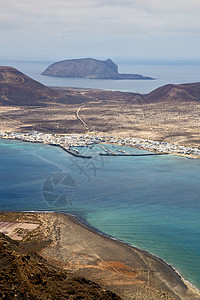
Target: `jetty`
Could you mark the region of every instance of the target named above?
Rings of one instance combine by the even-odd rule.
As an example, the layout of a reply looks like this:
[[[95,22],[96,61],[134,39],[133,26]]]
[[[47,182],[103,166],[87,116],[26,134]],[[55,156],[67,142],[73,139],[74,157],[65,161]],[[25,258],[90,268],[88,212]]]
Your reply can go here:
[[[23,133],[10,132],[0,131],[0,138],[7,139],[18,140],[35,143],[43,143],[55,146],[62,145],[65,149],[69,149],[67,152],[75,156],[85,158],[85,155],[76,155],[73,152],[79,151],[75,149],[71,150],[70,148],[77,147],[91,147],[96,144],[105,143],[131,147],[145,150],[154,152],[157,154],[145,154],[146,155],[174,154],[183,156],[189,158],[200,158],[200,149],[183,146],[163,141],[156,141],[152,140],[128,137],[126,138],[111,136],[104,135],[100,135],[94,136],[90,134],[65,134],[45,133],[34,131]],[[115,149],[115,152],[106,148],[103,144],[99,146],[106,154],[114,156],[124,154],[123,156],[144,156],[144,154],[134,154],[135,155],[130,154],[124,149]],[[86,156],[86,158],[91,158],[90,156]],[[105,156],[104,152],[101,154]]]
[[[69,148],[68,149],[64,147],[61,145],[58,146],[66,152],[76,157],[82,158],[86,158],[89,159],[93,157],[91,156],[80,155],[79,153],[75,152]]]
[[[147,153],[139,154],[123,153],[112,153],[106,152],[108,153],[99,153],[100,156],[124,156],[122,157],[126,156],[130,156],[128,157],[133,156],[153,156],[157,155],[155,156],[160,155],[167,155],[170,153]]]
[[[60,147],[61,149],[70,154],[76,157],[82,158],[86,158],[89,159],[93,157],[91,156],[87,156],[79,154],[79,151],[75,149],[71,148],[67,148],[59,144],[48,143],[50,144],[48,145]]]

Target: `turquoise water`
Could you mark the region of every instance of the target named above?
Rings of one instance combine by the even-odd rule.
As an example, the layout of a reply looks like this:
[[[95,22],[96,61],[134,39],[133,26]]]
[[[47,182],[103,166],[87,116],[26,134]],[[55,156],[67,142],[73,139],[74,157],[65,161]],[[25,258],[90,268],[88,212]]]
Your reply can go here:
[[[102,151],[98,145],[92,148],[77,148],[83,154],[88,155],[92,154],[94,158],[90,160],[72,157],[61,149],[47,145],[26,143],[15,141],[0,140],[0,210],[46,210],[68,212],[76,215],[82,220],[90,224],[99,230],[133,245],[137,246],[157,255],[175,267],[188,280],[200,289],[200,183],[200,160],[192,160],[173,156],[101,157],[97,154]],[[146,153],[140,150],[111,145],[107,147],[115,151],[122,149],[134,153]]]

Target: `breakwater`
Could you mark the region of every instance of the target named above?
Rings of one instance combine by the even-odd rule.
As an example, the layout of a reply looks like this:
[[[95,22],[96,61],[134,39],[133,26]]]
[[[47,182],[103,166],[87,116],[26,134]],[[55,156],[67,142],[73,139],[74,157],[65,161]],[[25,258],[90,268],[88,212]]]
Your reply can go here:
[[[75,156],[79,157],[88,158],[92,157],[85,157],[81,155],[76,155],[76,153],[71,153],[71,148],[71,147],[84,146],[88,147],[95,144],[105,143],[110,144],[115,144],[119,145],[132,147],[145,150],[163,154],[167,154],[166,153],[178,155],[190,158],[200,158],[200,149],[183,146],[166,142],[162,142],[150,140],[146,140],[138,138],[119,138],[112,136],[104,136],[80,135],[77,134],[65,135],[50,134],[34,131],[26,133],[9,133],[0,131],[0,137],[6,139],[14,139],[31,142],[44,143],[56,145],[61,145],[70,151],[69,153]],[[128,154],[127,151],[121,150],[116,150],[124,154]],[[106,148],[102,146],[102,149],[107,152]],[[109,153],[113,152],[110,149]],[[77,151],[72,151],[73,152]]]
[[[73,151],[73,150],[68,149],[59,144],[51,144],[51,143],[48,145],[60,147],[61,149],[70,154],[76,157],[89,159],[93,157],[92,156],[88,156],[82,155],[78,153]]]
[[[126,153],[128,154],[118,153],[120,154],[116,153],[101,153],[98,155],[103,156],[121,156],[119,157],[124,156],[122,157],[126,156],[130,156],[128,157],[133,156],[151,156],[155,155],[153,156],[157,155],[155,156],[160,155],[168,155],[168,153],[156,153],[140,154],[134,154]]]

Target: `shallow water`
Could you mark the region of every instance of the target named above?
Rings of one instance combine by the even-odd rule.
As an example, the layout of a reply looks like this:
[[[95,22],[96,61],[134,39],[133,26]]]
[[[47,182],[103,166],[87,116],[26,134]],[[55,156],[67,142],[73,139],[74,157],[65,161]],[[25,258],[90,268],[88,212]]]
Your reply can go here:
[[[81,220],[86,221],[99,230],[114,237],[158,255],[178,269],[185,278],[200,288],[200,220],[199,216],[200,210],[200,161],[187,159],[170,155],[166,156],[116,157],[101,157],[97,154],[104,151],[97,146],[90,149],[78,147],[80,153],[87,155],[92,154],[93,159],[89,160],[73,157],[59,148],[46,145],[26,143],[15,141],[0,140],[0,210],[45,210],[69,212],[78,216]],[[123,149],[130,153],[143,153],[147,152],[136,149],[110,145],[106,146],[112,150]]]

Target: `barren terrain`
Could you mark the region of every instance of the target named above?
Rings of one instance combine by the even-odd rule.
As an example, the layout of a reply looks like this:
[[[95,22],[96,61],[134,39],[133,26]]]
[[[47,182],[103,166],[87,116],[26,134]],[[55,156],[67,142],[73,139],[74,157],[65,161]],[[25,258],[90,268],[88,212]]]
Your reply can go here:
[[[23,251],[35,251],[43,257],[49,264],[66,272],[62,280],[64,285],[66,277],[70,277],[86,278],[85,282],[84,293],[92,292],[92,288],[87,287],[88,280],[92,280],[101,286],[103,289],[110,290],[118,295],[125,300],[137,299],[138,300],[151,300],[163,299],[167,300],[178,299],[199,299],[199,295],[190,288],[188,288],[175,271],[161,260],[145,252],[109,238],[98,234],[85,226],[73,217],[56,213],[6,213],[0,212],[0,221],[40,224],[39,226],[25,235],[19,245],[23,246]],[[29,274],[29,281],[25,282],[27,286],[24,290],[29,291],[31,287],[34,291],[35,280],[37,277],[38,295],[44,290],[44,281],[48,291],[52,292],[51,283],[53,278],[57,277],[55,284],[61,285],[60,280],[60,275],[55,275],[55,271],[51,272],[49,279],[41,275],[42,269],[44,262],[40,262],[38,271],[38,262],[36,263],[31,259],[22,258],[23,263],[18,269],[22,268],[25,279]],[[114,295],[105,294],[105,298],[97,297],[93,299],[117,299]],[[103,293],[93,285],[94,292]],[[73,288],[74,284],[72,281],[71,289],[68,283],[68,292]],[[67,294],[67,288],[63,285],[62,296],[65,290]],[[34,262],[34,267],[32,271],[29,264]]]
[[[108,92],[108,100],[101,100],[101,92],[99,91],[98,96],[91,99],[90,92],[88,94],[88,102],[77,104],[70,104],[52,103],[44,107],[23,106],[19,107],[0,107],[0,126],[1,130],[16,132],[25,132],[33,130],[50,133],[83,133],[90,132],[93,134],[98,134],[113,135],[121,137],[134,137],[176,143],[180,145],[200,148],[200,102],[194,101],[190,102],[186,101],[147,103],[137,100],[126,100],[118,98],[114,95],[110,100],[110,92]],[[85,97],[88,93],[84,91]],[[80,94],[80,91],[75,92]]]
[[[100,90],[63,88],[49,88],[37,82],[15,69],[8,67],[0,67],[0,130],[12,132],[24,132],[35,130],[47,133],[86,133],[112,135],[120,137],[132,137],[176,143],[180,145],[200,148],[200,137],[199,135],[200,123],[199,117],[200,113],[200,83],[196,83],[176,85],[167,85],[159,88],[146,95],[136,93]]]

